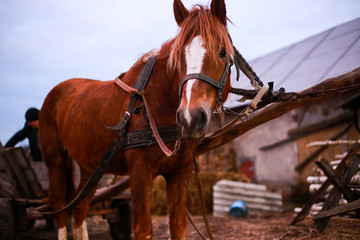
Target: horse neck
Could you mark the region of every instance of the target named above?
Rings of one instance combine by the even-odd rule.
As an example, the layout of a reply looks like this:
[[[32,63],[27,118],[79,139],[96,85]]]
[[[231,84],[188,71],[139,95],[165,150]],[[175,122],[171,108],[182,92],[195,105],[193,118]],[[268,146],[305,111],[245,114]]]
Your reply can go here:
[[[174,73],[167,70],[168,57],[162,57],[160,54],[154,68],[153,72],[146,89],[146,95],[153,109],[151,109],[153,112],[154,118],[163,125],[172,125],[176,124],[176,113],[178,106],[179,102],[178,91],[179,87],[179,83],[178,76]]]
[[[155,121],[158,126],[168,126],[176,124],[176,111],[179,103],[179,99],[178,94],[179,83],[178,79],[175,74],[167,70],[168,54],[162,54],[160,53],[157,59],[150,78],[147,85],[145,89],[145,95],[150,105],[150,109],[147,111],[151,111]],[[130,86],[133,87],[135,83],[138,76],[145,65],[147,56],[145,55],[133,65],[131,69],[127,72],[123,78],[123,81]],[[146,124],[142,123],[141,125]]]

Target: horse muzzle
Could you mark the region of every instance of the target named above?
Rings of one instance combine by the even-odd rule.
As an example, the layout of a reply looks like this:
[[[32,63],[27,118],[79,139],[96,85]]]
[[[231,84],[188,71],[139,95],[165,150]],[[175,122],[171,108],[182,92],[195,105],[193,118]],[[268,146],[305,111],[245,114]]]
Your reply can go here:
[[[186,110],[179,108],[177,112],[177,123],[181,129],[182,138],[183,137],[187,138],[186,137],[198,139],[203,137],[206,132],[208,124],[209,126],[210,117],[208,113],[204,108],[200,107],[198,107],[198,108],[190,110],[186,109]]]

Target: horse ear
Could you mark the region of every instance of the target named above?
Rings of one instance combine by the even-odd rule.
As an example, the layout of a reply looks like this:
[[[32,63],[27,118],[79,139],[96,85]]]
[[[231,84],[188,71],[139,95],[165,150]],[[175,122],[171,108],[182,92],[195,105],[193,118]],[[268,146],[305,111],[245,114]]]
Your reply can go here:
[[[223,0],[212,0],[211,5],[211,10],[212,14],[216,16],[225,26],[226,24],[226,10],[225,1]]]
[[[188,17],[189,13],[190,12],[186,9],[181,1],[182,0],[174,0],[173,7],[175,17],[176,23],[177,21],[178,26],[181,26],[182,22]]]

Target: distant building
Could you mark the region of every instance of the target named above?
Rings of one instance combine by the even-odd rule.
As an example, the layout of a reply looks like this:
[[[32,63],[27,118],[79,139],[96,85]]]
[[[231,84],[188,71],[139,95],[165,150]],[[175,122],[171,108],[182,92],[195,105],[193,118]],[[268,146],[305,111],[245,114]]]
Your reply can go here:
[[[244,173],[253,181],[287,189],[301,181],[311,172],[314,166],[313,162],[302,166],[297,170],[294,169],[318,148],[305,148],[306,144],[312,141],[329,139],[338,133],[353,121],[352,112],[342,107],[354,104],[360,106],[360,92],[348,94],[341,94],[325,101],[318,102],[289,112],[280,117],[255,128],[247,132],[222,148],[206,154],[201,158],[202,168],[222,170],[235,169]],[[259,58],[253,60],[249,63],[264,83],[274,82],[274,90],[284,87],[287,92],[298,92],[315,85],[326,79],[346,73],[360,66],[360,18],[354,20],[341,25]],[[330,147],[329,150],[320,154],[331,161],[335,154],[346,151],[346,147]],[[341,135],[340,139],[359,139],[359,134],[354,126]],[[242,75],[239,82],[232,82],[233,87],[251,89],[251,85],[246,77]],[[226,105],[234,109],[240,108],[243,104],[235,100],[240,97],[232,95]],[[223,116],[222,122],[226,122],[232,116]],[[219,125],[220,119],[214,119],[215,123]]]

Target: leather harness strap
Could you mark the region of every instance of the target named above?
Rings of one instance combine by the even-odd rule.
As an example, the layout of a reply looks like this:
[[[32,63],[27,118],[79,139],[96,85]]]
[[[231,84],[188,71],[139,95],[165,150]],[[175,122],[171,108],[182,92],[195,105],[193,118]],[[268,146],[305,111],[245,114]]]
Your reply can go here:
[[[121,138],[123,138],[127,132],[127,130],[126,126],[128,123],[131,117],[135,107],[137,100],[141,100],[141,95],[138,95],[143,92],[147,84],[152,72],[154,66],[156,61],[157,55],[150,58],[149,59],[146,63],[144,67],[138,77],[133,88],[129,86],[125,83],[118,77],[119,78],[116,78],[114,82],[123,89],[129,93],[133,94],[130,99],[130,102],[127,110],[122,120],[118,125],[111,127],[107,127],[108,129],[115,130],[120,130],[119,134],[121,134]],[[126,144],[124,141],[123,143],[124,147]]]
[[[173,151],[169,150],[165,143],[164,142],[161,138],[159,133],[156,127],[155,122],[152,116],[148,102],[144,94],[142,94],[143,101],[145,105],[145,109],[147,110],[148,117],[151,129],[153,131],[154,135],[155,138],[159,145],[161,149],[165,154],[168,157],[174,156],[179,149],[181,145],[181,141],[179,139],[175,142],[175,146]]]
[[[149,105],[148,104],[143,94],[143,92],[151,75],[152,70],[154,66],[157,56],[152,56],[148,61],[141,72],[136,81],[134,88],[129,87],[125,84],[125,90],[129,90],[128,92],[133,94],[129,104],[128,111],[126,111],[122,120],[117,126],[107,128],[115,130],[120,130],[117,137],[108,150],[95,170],[93,174],[75,198],[63,208],[55,211],[45,212],[41,212],[34,208],[30,208],[26,209],[28,215],[36,217],[47,215],[54,215],[68,210],[76,206],[88,196],[93,190],[100,180],[114,156],[121,149],[125,148],[127,142],[126,139],[127,130],[129,121],[134,110],[136,101],[140,99],[145,99],[145,105]],[[158,135],[161,140],[160,134],[155,127],[155,130],[152,127],[152,131]],[[180,147],[176,144],[176,150]],[[171,153],[171,154],[175,154],[175,151]],[[120,79],[116,82],[122,81]],[[165,144],[162,142],[163,146]]]
[[[176,153],[180,147],[181,143],[181,142],[178,138],[177,130],[172,132],[175,136],[176,137],[176,141],[175,146],[173,151],[169,150],[165,143],[162,139],[161,135],[158,130],[155,123],[154,119],[152,115],[148,101],[143,91],[136,90],[136,88],[132,88],[118,78],[117,78],[115,82],[115,83],[126,91],[130,93],[134,93],[139,96],[142,101],[144,104],[151,130],[156,141],[159,145],[159,146],[166,156],[170,157],[176,154]],[[126,149],[143,146],[144,143],[136,143],[129,146],[128,147],[128,142],[124,142],[124,146]],[[127,115],[131,118],[131,114],[130,111],[126,111]],[[154,60],[152,61],[156,60],[156,56],[151,58],[150,57],[149,61]],[[111,127],[111,129],[115,130],[119,128],[117,126],[115,127]],[[155,64],[151,63],[150,62],[149,66],[153,66]],[[129,140],[129,134],[127,136]],[[149,73],[147,76],[150,77]],[[171,140],[174,138],[172,136]],[[151,140],[153,138],[150,138],[150,142]],[[121,122],[120,125],[122,125]],[[146,68],[147,64],[145,67]],[[173,128],[175,127],[170,127]],[[144,130],[147,131],[149,130]],[[171,139],[166,139],[169,140]]]
[[[147,146],[151,146],[152,145],[157,144],[157,142],[154,135],[152,130],[150,129],[144,129],[142,130],[135,131],[129,132],[126,136],[126,140],[127,144],[124,148],[125,150],[128,149]],[[161,138],[165,143],[170,142],[175,142],[180,136],[179,128],[176,126],[159,126],[161,127],[157,127],[157,129],[159,133]]]
[[[193,73],[189,74],[184,77],[179,89],[179,93],[180,99],[181,99],[183,88],[183,87],[187,81],[195,79],[201,80],[213,86],[219,90],[218,93],[218,102],[222,103],[223,93],[223,91],[225,87],[227,77],[229,72],[230,67],[229,58],[227,61],[222,75],[220,81],[217,81],[208,76],[205,75],[200,73]]]

